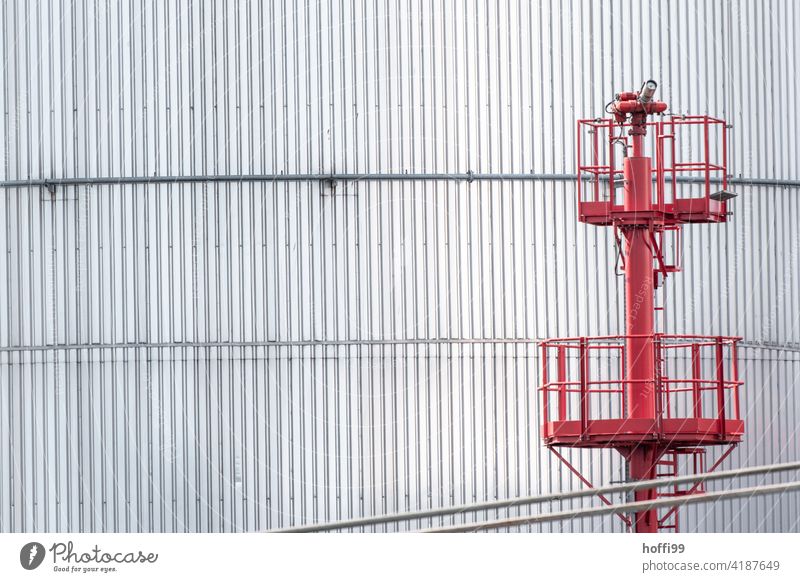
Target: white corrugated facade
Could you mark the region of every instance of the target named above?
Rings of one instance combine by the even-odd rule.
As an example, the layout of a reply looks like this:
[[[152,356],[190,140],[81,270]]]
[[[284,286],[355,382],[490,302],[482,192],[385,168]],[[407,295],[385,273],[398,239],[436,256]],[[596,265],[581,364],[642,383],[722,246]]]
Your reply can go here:
[[[0,531],[244,531],[577,488],[583,486],[540,444],[536,390],[540,372],[535,341],[545,337],[622,333],[623,285],[613,272],[615,253],[611,231],[577,223],[575,208],[575,118],[599,116],[614,93],[653,77],[674,112],[718,115],[731,122],[730,172],[759,185],[738,187],[730,224],[687,227],[683,271],[667,285],[666,331],[744,336],[740,357],[747,436],[724,468],[800,459],[800,281],[798,89],[800,6],[788,0],[737,2],[370,2],[40,2],[18,0],[2,4],[0,255]],[[683,531],[799,531],[800,494],[697,506],[682,511]],[[625,478],[619,454],[575,451],[567,455],[597,485]],[[223,175],[281,175],[257,181],[92,184],[90,178]],[[623,531],[621,520],[610,518],[549,524],[544,531]],[[510,174],[503,179],[445,180],[440,174]],[[87,179],[49,189],[24,180]],[[361,179],[319,180],[319,174],[369,174]],[[413,522],[388,529],[418,528],[431,522]],[[480,513],[483,520],[509,512]]]

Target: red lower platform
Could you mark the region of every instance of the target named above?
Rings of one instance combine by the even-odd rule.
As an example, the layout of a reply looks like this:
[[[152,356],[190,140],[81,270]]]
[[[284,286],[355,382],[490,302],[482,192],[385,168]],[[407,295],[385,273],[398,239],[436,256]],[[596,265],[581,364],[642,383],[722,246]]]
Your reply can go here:
[[[575,447],[604,447],[636,445],[643,443],[664,444],[670,447],[740,443],[744,430],[744,421],[739,419],[697,418],[663,418],[660,427],[656,419],[630,418],[632,419],[613,419],[589,420],[583,428],[580,420],[551,421],[545,423],[542,428],[542,437],[547,445]]]
[[[625,340],[634,336],[612,336],[551,339],[541,342],[543,383],[539,390],[542,398],[542,438],[548,446],[585,447],[628,447],[643,444],[663,445],[663,449],[739,443],[744,433],[744,422],[740,416],[738,365],[736,353],[737,337],[653,334],[652,338],[654,367],[653,376],[642,380],[626,379]],[[654,418],[628,416],[627,395],[634,390],[655,390]]]

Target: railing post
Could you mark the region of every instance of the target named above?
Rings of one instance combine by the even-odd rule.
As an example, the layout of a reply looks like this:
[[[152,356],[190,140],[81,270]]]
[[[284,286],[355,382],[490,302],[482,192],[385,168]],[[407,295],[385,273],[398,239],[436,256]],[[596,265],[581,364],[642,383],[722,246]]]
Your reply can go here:
[[[582,187],[582,169],[583,153],[581,147],[581,137],[582,129],[580,119],[576,126],[576,140],[577,162],[577,186],[576,184],[577,192],[577,206],[579,217],[583,192]]]
[[[737,420],[741,419],[740,413],[739,392],[738,358],[737,353],[737,339],[733,339],[731,343],[732,376],[733,380],[733,394],[734,416]]]
[[[541,345],[542,351],[542,399],[543,423],[542,428],[544,437],[549,436],[546,426],[549,421],[549,387],[548,370],[547,347],[547,343],[543,341]]]
[[[655,157],[656,163],[656,191],[657,205],[659,210],[663,211],[664,207],[664,199],[663,184],[664,180],[663,171],[663,139],[662,135],[663,121],[657,125],[656,146],[656,153]]]
[[[621,389],[620,418],[627,418],[627,378],[626,373],[627,367],[626,363],[625,344],[624,343],[619,347],[620,351],[620,387]]]
[[[589,417],[588,388],[588,370],[587,347],[587,339],[584,337],[580,337],[580,359],[579,363],[580,371],[580,415],[581,437],[583,440],[587,433]]]
[[[608,147],[608,157],[609,173],[608,190],[609,202],[610,208],[614,206],[616,201],[615,186],[615,167],[614,144],[610,138],[614,133],[612,124],[609,120],[608,127],[608,134],[609,138]],[[599,185],[598,188],[598,195],[595,201],[599,201]],[[599,131],[595,135],[596,140]],[[596,165],[599,165],[599,159]]]
[[[691,348],[692,354],[692,383],[693,405],[693,417],[697,419],[702,417],[702,395],[700,386],[700,382],[702,378],[701,362],[700,355],[700,346],[697,344],[693,344]]]
[[[720,436],[724,436],[726,432],[725,421],[724,379],[723,345],[721,337],[716,337],[716,361],[717,383],[717,396],[718,416]]]
[[[723,168],[722,177],[722,187],[724,191],[728,188],[727,180],[727,125],[724,121],[722,124],[722,164]]]
[[[662,435],[663,429],[664,398],[666,395],[667,400],[666,407],[669,411],[669,388],[664,386],[662,380],[662,343],[660,334],[654,334],[652,343],[654,352],[653,356],[654,366],[652,382],[652,388],[654,392],[655,400],[655,404],[656,424],[658,433]]]
[[[559,344],[558,349],[557,364],[559,389],[558,394],[558,420],[563,421],[567,420],[567,394],[566,355],[566,347]]]
[[[706,208],[708,208],[710,197],[710,169],[709,167],[710,163],[709,140],[709,120],[707,116],[705,116],[703,125],[704,131],[705,164],[705,190]]]
[[[671,173],[672,187],[672,200],[674,205],[677,195],[677,177],[675,153],[675,127],[674,122],[671,128],[672,132],[671,147],[671,161],[672,169]]]

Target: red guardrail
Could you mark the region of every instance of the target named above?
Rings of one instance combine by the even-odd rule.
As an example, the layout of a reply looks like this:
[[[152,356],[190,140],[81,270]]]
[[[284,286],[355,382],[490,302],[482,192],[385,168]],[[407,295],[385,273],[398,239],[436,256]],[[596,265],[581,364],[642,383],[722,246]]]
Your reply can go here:
[[[656,390],[656,423],[660,429],[666,419],[715,419],[715,430],[727,434],[726,422],[740,419],[739,387],[744,383],[738,379],[737,344],[739,337],[654,334],[653,339],[656,367],[653,378],[634,380],[625,379],[626,366],[624,352],[625,340],[631,336],[576,337],[551,339],[541,342],[543,382],[540,387],[545,437],[551,422],[578,421],[582,435],[590,431],[590,424],[596,420],[627,420],[625,396],[627,388],[635,384],[646,384]],[[684,374],[670,375],[670,369],[685,370]]]

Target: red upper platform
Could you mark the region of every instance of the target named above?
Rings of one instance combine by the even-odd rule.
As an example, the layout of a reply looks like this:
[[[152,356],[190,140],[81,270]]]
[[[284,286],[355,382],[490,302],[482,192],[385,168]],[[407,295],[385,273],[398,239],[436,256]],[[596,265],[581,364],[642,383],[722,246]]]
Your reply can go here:
[[[577,140],[578,152],[578,212],[580,221],[596,225],[651,224],[667,226],[685,223],[711,223],[726,222],[728,214],[726,200],[731,196],[727,189],[727,126],[725,121],[707,116],[675,116],[647,123],[648,155],[652,155],[653,196],[651,208],[645,211],[626,211],[623,204],[623,161],[628,151],[630,123],[617,123],[612,119],[579,120]]]

